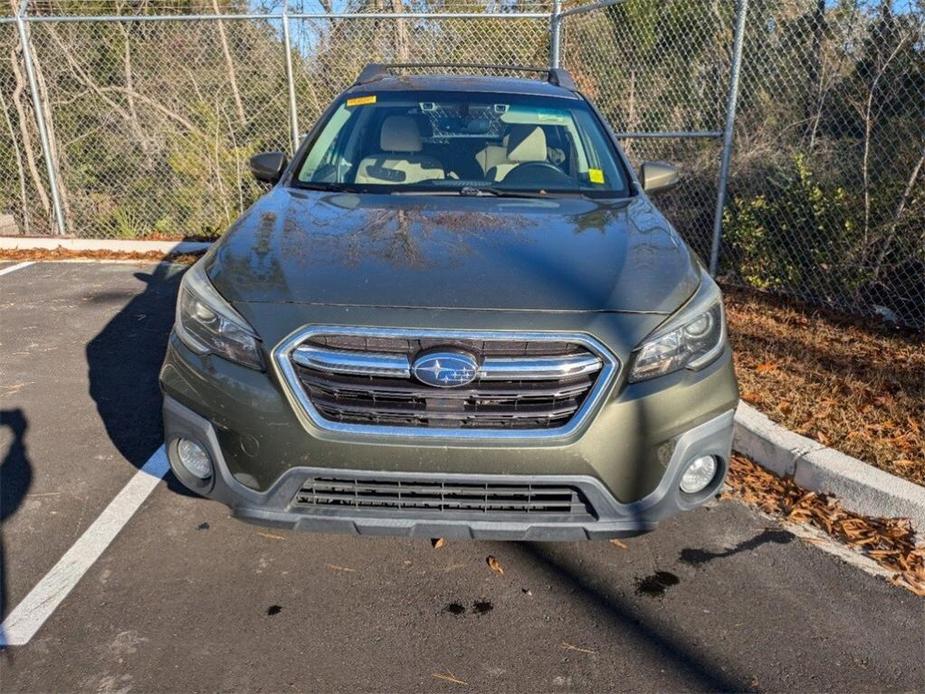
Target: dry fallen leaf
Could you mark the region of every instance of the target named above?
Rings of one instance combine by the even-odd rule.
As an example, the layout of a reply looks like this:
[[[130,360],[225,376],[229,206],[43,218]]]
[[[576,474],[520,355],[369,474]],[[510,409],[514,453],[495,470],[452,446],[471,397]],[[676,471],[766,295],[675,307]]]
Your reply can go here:
[[[620,540],[615,538],[610,540],[610,544],[611,544],[619,548],[624,550],[628,549],[628,546]]]
[[[348,567],[331,564],[325,564],[326,568],[336,571],[353,573],[357,570],[349,567]]]
[[[772,362],[766,362],[759,364],[755,367],[755,371],[760,374],[764,374],[773,371],[777,369],[777,364]]]
[[[574,645],[567,642],[562,642],[561,647],[566,650],[570,650],[588,654],[596,654],[596,651],[579,647]]]
[[[743,391],[741,394],[741,398],[747,402],[754,404],[760,404],[764,401],[762,397],[759,393],[752,391]]]
[[[830,446],[832,442],[830,438],[822,431],[818,431],[816,434],[816,439],[821,443],[826,446]]]
[[[268,539],[279,540],[284,540],[287,539],[283,536],[276,535],[268,533],[261,532],[257,532],[258,536],[260,536]]]
[[[504,571],[500,563],[493,555],[489,555],[486,559],[486,563],[487,563],[490,569],[496,573],[503,575]]]
[[[460,680],[450,673],[433,673],[432,677],[457,684],[467,685],[467,682]]]
[[[440,549],[446,545],[446,541],[445,538],[431,538],[432,547],[435,549]]]

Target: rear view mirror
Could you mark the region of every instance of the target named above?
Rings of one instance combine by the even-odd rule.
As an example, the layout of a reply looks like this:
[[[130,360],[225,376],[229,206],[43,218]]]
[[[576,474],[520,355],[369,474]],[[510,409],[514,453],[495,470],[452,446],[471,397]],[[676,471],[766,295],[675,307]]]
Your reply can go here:
[[[642,163],[640,170],[640,181],[644,190],[650,194],[667,190],[675,186],[680,180],[680,174],[678,168],[666,162],[660,161],[651,161]]]
[[[281,152],[264,152],[257,154],[250,158],[249,165],[252,173],[256,180],[267,183],[274,184],[278,182],[287,164],[287,156]]]

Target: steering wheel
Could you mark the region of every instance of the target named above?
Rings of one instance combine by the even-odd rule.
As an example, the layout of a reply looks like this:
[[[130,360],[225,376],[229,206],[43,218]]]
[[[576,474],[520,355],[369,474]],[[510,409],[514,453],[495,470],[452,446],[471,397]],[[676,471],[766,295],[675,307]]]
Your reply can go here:
[[[554,164],[547,162],[525,162],[512,169],[503,179],[503,183],[524,186],[536,186],[541,187],[547,185],[567,184],[573,182],[571,178]]]

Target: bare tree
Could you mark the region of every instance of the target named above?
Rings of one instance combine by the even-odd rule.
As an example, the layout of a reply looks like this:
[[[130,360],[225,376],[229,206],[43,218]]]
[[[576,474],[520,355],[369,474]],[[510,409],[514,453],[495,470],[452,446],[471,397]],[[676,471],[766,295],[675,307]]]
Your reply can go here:
[[[13,47],[10,52],[10,60],[14,81],[14,88],[12,94],[12,100],[17,116],[26,164],[33,182],[33,186],[45,213],[49,215],[51,211],[51,204],[40,175],[35,156],[35,148],[31,132],[28,126],[29,120],[24,103],[26,83],[20,63],[22,52],[20,47]]]
[[[220,19],[217,20],[217,27],[229,78],[229,84],[235,104],[236,109],[239,122],[242,126],[246,123],[246,117],[243,102],[239,88],[234,64],[225,29],[224,22]],[[216,16],[220,14],[218,0],[212,0],[213,9]]]
[[[31,227],[25,173],[23,166],[23,159],[17,139],[13,124],[10,118],[9,108],[1,90],[0,91],[0,106],[2,108],[13,148],[17,167],[20,195],[20,202],[22,207],[23,227],[23,232],[28,235]]]

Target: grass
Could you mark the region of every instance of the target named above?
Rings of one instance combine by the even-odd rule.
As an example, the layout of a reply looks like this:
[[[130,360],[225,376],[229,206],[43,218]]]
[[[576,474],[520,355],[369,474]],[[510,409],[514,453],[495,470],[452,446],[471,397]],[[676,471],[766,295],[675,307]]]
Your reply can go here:
[[[902,333],[825,313],[817,309],[798,307],[767,296],[739,290],[725,291],[728,322],[742,398],[773,420],[796,432],[921,485],[925,485],[925,341],[921,334]]]

